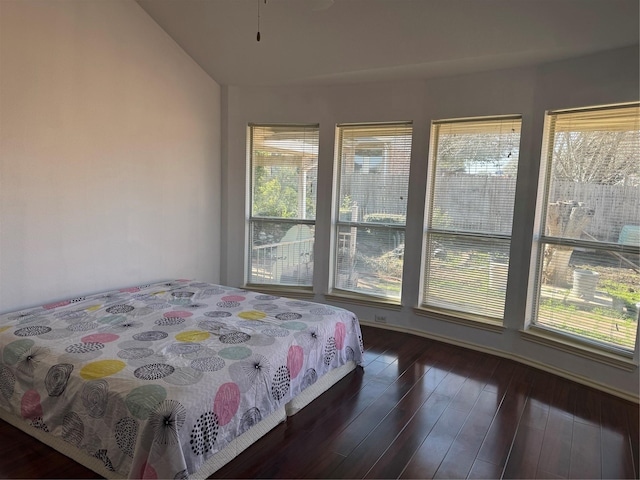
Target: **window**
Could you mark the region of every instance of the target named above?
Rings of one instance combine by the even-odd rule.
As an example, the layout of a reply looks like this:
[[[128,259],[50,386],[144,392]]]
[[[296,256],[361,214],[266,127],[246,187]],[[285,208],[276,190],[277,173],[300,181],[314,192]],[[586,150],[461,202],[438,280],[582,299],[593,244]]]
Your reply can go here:
[[[313,254],[315,225],[318,146],[318,126],[249,125],[250,171],[251,175],[250,198],[248,270],[248,284],[311,286],[313,274]]]
[[[536,273],[533,324],[539,327],[552,330],[621,353],[632,353],[636,342],[638,315],[640,304],[640,106],[633,105],[552,112],[547,115],[545,130],[545,175],[540,197],[540,228],[536,254],[539,262]]]
[[[422,307],[473,319],[502,319],[504,310],[516,181],[518,166],[521,118],[517,117],[499,117],[495,118],[444,121],[434,122],[432,129],[432,152],[426,216],[423,293]]]
[[[407,197],[411,151],[412,126],[409,122],[388,124],[340,125],[337,130],[339,179],[338,183],[337,220],[334,266],[334,287],[338,289],[376,297],[399,300],[401,291]]]

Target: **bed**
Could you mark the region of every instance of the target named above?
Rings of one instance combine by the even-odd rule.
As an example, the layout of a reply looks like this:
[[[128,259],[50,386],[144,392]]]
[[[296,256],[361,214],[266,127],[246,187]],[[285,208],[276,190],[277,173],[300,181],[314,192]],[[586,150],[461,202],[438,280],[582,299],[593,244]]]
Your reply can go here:
[[[206,478],[256,440],[321,394],[362,362],[362,336],[356,315],[341,308],[195,281],[175,280],[96,294],[0,315],[0,417],[107,478]]]

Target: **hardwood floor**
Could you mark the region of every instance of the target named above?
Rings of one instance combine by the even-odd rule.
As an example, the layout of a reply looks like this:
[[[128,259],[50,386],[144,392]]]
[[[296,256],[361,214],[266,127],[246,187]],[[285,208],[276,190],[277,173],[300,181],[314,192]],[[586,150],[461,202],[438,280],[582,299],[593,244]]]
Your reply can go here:
[[[215,474],[214,478],[635,478],[639,475],[639,409],[637,405],[515,362],[414,336],[362,326],[365,345],[365,368],[356,370],[284,424],[280,425]],[[0,422],[0,478],[96,478],[95,474],[5,423]]]

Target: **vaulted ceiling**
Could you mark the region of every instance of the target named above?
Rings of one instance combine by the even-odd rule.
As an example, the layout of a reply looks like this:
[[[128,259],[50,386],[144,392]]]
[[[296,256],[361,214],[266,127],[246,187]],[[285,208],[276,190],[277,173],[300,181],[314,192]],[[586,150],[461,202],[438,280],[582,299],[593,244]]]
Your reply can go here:
[[[266,0],[195,0],[137,0],[138,4],[216,81],[223,85],[313,85],[423,78],[529,65],[583,55],[638,43],[640,35],[639,0]],[[256,40],[259,5],[261,41]]]

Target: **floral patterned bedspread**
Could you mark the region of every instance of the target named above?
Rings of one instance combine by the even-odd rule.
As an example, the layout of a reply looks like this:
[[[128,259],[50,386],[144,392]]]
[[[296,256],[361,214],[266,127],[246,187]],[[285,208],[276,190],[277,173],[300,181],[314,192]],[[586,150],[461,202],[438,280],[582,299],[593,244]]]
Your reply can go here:
[[[37,428],[61,438],[104,462],[105,467],[119,475],[140,478],[183,478],[197,471],[204,461],[230,441],[279,408],[329,370],[353,360],[359,365],[362,360],[362,338],[355,314],[339,308],[199,282],[178,280],[91,295],[0,316],[0,406]]]

